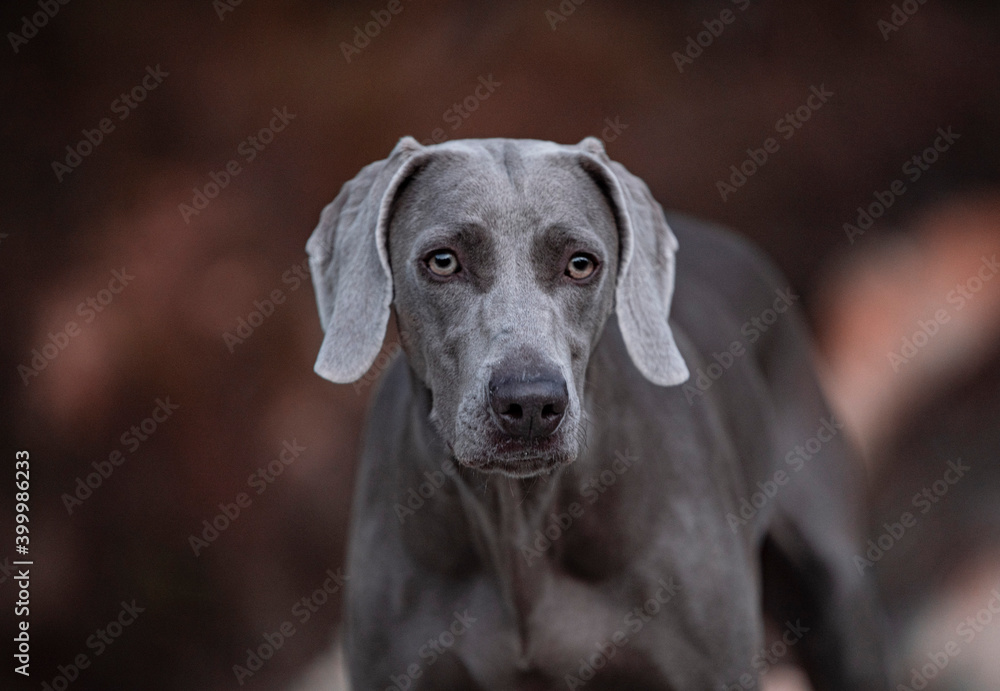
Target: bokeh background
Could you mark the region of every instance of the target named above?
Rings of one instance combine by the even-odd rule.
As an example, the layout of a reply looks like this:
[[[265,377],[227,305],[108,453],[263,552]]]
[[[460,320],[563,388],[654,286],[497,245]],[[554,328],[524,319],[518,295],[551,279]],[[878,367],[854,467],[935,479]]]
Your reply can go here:
[[[808,315],[830,399],[864,453],[872,502],[870,537],[876,538],[959,458],[970,468],[875,565],[896,657],[895,682],[904,683],[951,639],[962,652],[927,684],[930,689],[1000,689],[1000,614],[988,611],[1000,573],[1000,278],[972,280],[1000,248],[1000,15],[996,3],[728,0],[674,2],[402,0],[400,12],[348,60],[343,49],[388,1],[68,2],[25,41],[10,38],[41,10],[34,0],[13,0],[0,9],[2,109],[0,189],[0,443],[8,470],[18,448],[32,457],[32,679],[26,684],[4,663],[1,688],[42,688],[81,652],[92,662],[68,685],[74,689],[239,689],[233,669],[342,563],[358,439],[371,385],[334,386],[311,373],[321,336],[311,284],[293,280],[320,210],[361,167],[386,155],[399,137],[529,137],[572,143],[588,135],[604,136],[609,154],[646,180],[663,205],[727,224],[764,247],[790,279]],[[332,596],[243,687],[288,688],[328,659],[341,608]],[[253,503],[196,556],[189,540],[242,491]],[[725,201],[717,186],[770,136],[781,147]],[[860,236],[844,230],[898,178],[907,190]],[[146,610],[98,655],[87,642],[133,600]],[[0,495],[0,566],[13,560],[13,492],[8,478]],[[69,173],[52,169],[105,117],[115,126]],[[805,104],[813,86],[833,93],[787,140],[775,124]],[[939,127],[960,135],[911,182],[902,166],[934,144]],[[234,158],[241,169],[196,216],[181,211]],[[72,320],[80,328],[36,376],[19,371]],[[733,19],[680,71],[675,57],[726,9]],[[279,456],[285,443],[306,447],[272,482],[251,487],[248,479]],[[284,298],[242,343],[225,340],[276,289]],[[66,498],[116,450],[125,460],[78,504]],[[949,318],[904,363],[889,360],[941,309]],[[139,443],[126,435],[168,397],[178,408]],[[7,641],[15,590],[8,566],[0,571],[0,626]],[[122,121],[120,96],[141,84],[148,68],[162,77]],[[270,124],[275,107],[295,116],[248,160],[252,138]],[[115,270],[134,276],[118,295],[106,291]],[[972,641],[957,634],[962,621],[980,615]],[[474,95],[481,79],[497,84],[484,100]],[[795,688],[790,676],[774,675],[771,688]]]

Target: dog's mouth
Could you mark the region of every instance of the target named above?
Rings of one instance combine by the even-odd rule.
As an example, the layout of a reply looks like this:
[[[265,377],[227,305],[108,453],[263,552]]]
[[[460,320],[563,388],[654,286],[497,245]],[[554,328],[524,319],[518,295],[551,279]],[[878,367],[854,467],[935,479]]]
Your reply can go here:
[[[576,454],[566,447],[565,439],[559,434],[528,440],[497,434],[490,439],[485,452],[471,457],[456,456],[456,460],[463,466],[483,472],[497,473],[516,478],[525,478],[548,473],[575,460]]]
[[[560,466],[570,463],[573,459],[559,456],[537,456],[526,458],[521,458],[516,460],[501,458],[490,458],[480,462],[467,462],[459,461],[462,465],[481,472],[495,473],[515,478],[528,478],[550,473]]]

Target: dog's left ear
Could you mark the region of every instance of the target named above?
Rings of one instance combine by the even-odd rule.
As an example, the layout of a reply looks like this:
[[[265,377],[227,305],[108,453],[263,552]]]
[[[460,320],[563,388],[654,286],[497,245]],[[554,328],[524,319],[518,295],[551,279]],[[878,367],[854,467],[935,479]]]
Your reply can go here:
[[[320,221],[306,245],[322,325],[325,335],[314,369],[321,376],[336,383],[350,383],[362,377],[377,357],[386,331],[393,294],[392,283],[386,243],[390,208],[399,186],[417,167],[424,147],[411,137],[403,137],[387,158],[368,165],[343,186],[336,198],[323,210]]]
[[[620,252],[615,302],[615,309],[623,339],[631,358],[639,371],[651,382],[663,386],[682,384],[689,378],[688,368],[677,346],[668,321],[674,287],[675,259],[678,243],[667,222],[661,207],[642,180],[608,158],[602,142],[594,137],[587,137],[576,146],[583,151],[583,163],[590,173],[596,175],[611,198],[619,226]]]

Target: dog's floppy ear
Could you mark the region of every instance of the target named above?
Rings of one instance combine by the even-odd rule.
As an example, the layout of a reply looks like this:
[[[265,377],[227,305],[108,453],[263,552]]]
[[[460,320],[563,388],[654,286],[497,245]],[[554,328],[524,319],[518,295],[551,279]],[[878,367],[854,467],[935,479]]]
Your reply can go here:
[[[396,192],[400,185],[415,169],[423,147],[411,137],[403,137],[385,160],[375,162],[362,169],[355,178],[345,183],[338,195],[323,211],[318,225],[306,245],[322,325],[325,334],[314,369],[321,376],[336,383],[350,383],[362,377],[377,357],[386,331],[393,293],[386,239],[389,213]]]
[[[678,243],[667,222],[660,205],[653,197],[646,184],[619,164],[608,159],[601,140],[589,136],[578,144],[583,153],[585,167],[602,182],[613,203],[619,227],[620,252],[615,301],[615,308],[621,333],[630,356],[639,371],[651,382],[663,386],[682,384],[689,378],[688,369],[674,339],[668,320],[674,287],[675,259]]]

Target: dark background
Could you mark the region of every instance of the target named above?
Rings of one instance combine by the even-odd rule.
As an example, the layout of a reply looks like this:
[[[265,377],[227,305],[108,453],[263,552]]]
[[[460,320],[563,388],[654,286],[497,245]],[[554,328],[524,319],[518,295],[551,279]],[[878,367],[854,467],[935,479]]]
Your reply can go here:
[[[311,373],[321,336],[311,284],[294,289],[282,276],[305,258],[303,247],[323,207],[362,166],[387,154],[399,137],[528,137],[568,143],[607,131],[609,121],[627,125],[607,145],[608,153],[647,181],[662,204],[728,224],[760,244],[789,276],[815,329],[830,397],[865,452],[874,498],[873,530],[907,509],[911,492],[941,476],[946,458],[970,458],[980,472],[957,486],[878,567],[903,679],[1000,585],[998,438],[1000,279],[990,283],[898,373],[885,358],[1000,246],[1000,14],[993,3],[929,1],[886,39],[877,24],[893,13],[892,3],[771,1],[615,2],[587,0],[553,25],[559,2],[410,2],[348,63],[340,46],[388,2],[244,1],[221,17],[212,2],[140,3],[74,0],[14,52],[8,37],[0,46],[3,104],[0,183],[0,361],[0,448],[11,469],[15,449],[28,449],[32,456],[32,680],[23,688],[39,688],[81,652],[92,660],[72,689],[226,689],[238,687],[232,669],[342,562],[357,441],[370,385],[334,386]],[[331,644],[341,607],[333,597],[245,686],[282,689]],[[850,241],[842,227],[901,175],[902,163],[932,144],[940,126],[961,135],[864,235]],[[1000,616],[930,688],[997,688]],[[244,490],[253,503],[196,558],[187,539]],[[781,148],[725,202],[715,186],[770,136]],[[188,224],[178,209],[235,157],[243,170]],[[107,116],[116,128],[60,182],[51,167]],[[146,610],[98,657],[85,641],[133,599]],[[680,73],[672,55],[729,7],[736,18]],[[26,384],[17,370],[72,320],[81,325],[64,350]],[[180,407],[132,454],[120,438],[167,396]],[[287,297],[245,342],[229,348],[223,338],[276,288]],[[294,440],[307,449],[259,496],[246,480]],[[63,497],[117,449],[126,460],[70,513]],[[821,85],[834,94],[786,141],[774,126]],[[169,75],[122,121],[111,105],[158,64]],[[237,150],[284,106],[295,117],[250,163]],[[121,269],[135,277],[89,324],[76,311]],[[0,564],[13,559],[13,478],[0,482]],[[481,76],[501,84],[457,128],[447,111],[473,94]],[[15,0],[0,11],[0,31],[17,33],[38,4]],[[14,582],[0,570],[4,650],[12,643]],[[7,654],[0,678],[20,686]]]

